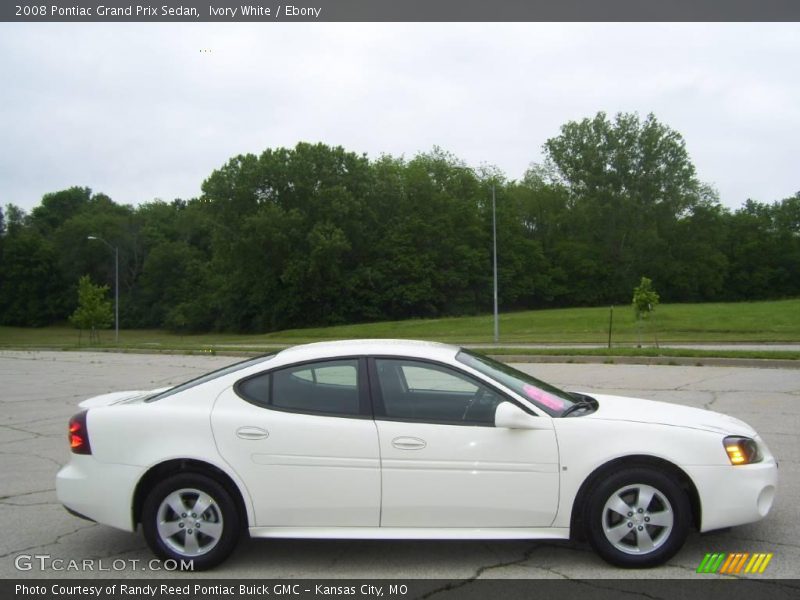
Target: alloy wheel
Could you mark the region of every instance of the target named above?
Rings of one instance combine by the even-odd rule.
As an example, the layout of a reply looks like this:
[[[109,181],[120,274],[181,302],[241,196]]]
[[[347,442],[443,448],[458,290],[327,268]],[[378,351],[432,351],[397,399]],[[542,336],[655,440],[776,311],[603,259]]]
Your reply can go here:
[[[645,484],[631,484],[618,489],[607,499],[601,514],[603,533],[610,544],[618,550],[625,553],[642,555],[650,553],[662,546],[668,539],[673,528],[675,517],[673,509],[666,495],[653,486]]]

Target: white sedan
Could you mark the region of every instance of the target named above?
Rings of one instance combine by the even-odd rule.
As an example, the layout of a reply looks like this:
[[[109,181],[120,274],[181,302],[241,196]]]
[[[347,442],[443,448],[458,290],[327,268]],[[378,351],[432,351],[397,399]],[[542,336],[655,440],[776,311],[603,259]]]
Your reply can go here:
[[[147,543],[158,557],[193,562],[193,569],[210,568],[227,558],[240,537],[402,539],[587,539],[604,560],[623,567],[648,567],[664,563],[681,548],[691,527],[707,531],[756,521],[768,515],[777,485],[777,463],[762,439],[744,422],[715,412],[647,400],[561,391],[524,373],[469,350],[436,343],[388,340],[361,340],[303,345],[238,363],[170,389],[106,394],[85,401],[68,426],[72,460],[57,474],[57,496],[71,513],[130,532],[141,524]]]

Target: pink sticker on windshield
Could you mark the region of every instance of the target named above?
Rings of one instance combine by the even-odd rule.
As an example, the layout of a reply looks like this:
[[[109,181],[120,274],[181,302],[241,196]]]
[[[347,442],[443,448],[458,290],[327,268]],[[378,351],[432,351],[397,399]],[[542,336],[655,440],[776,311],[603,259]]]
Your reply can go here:
[[[563,400],[547,392],[526,383],[523,388],[524,393],[531,399],[545,406],[554,410],[561,410],[565,407]]]

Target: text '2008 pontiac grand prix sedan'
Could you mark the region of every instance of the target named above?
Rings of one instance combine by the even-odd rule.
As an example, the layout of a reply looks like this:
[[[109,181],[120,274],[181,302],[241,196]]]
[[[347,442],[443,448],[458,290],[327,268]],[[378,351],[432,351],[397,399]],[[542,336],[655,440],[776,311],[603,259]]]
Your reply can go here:
[[[757,521],[769,513],[777,484],[777,463],[762,439],[746,423],[719,413],[653,401],[562,391],[504,364],[464,349],[436,343],[389,340],[365,340],[310,344],[241,362],[169,389],[106,394],[85,401],[68,425],[72,459],[57,475],[58,498],[72,513],[131,532],[140,524],[152,552],[163,558],[193,561],[195,570],[213,567],[229,556],[242,532],[254,537],[397,539],[587,539],[604,560],[623,567],[648,567],[664,563],[681,548],[691,527],[706,531]]]

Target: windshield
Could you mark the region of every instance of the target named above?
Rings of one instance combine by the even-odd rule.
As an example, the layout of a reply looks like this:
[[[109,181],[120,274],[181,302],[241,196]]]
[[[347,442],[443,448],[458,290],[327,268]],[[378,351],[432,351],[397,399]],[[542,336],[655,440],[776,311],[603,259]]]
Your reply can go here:
[[[559,416],[576,403],[577,399],[569,393],[552,386],[510,366],[473,351],[462,348],[455,358],[459,361],[497,381],[527,399],[552,416]]]
[[[232,364],[190,380],[164,391],[146,398],[146,402],[156,401],[210,381],[219,377],[224,376],[257,364],[264,362],[273,357],[277,353],[273,352]]]

